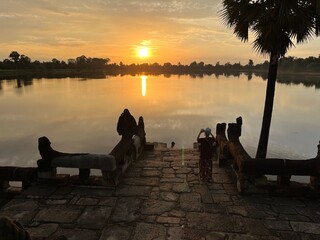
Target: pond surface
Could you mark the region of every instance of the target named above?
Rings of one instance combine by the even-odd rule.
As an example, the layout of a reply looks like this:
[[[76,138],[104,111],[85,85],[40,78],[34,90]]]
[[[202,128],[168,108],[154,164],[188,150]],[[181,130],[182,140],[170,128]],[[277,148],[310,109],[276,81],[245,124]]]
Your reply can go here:
[[[266,86],[266,81],[255,75],[251,77],[242,74],[238,76],[207,76],[195,78],[187,75],[157,76],[121,76],[98,79],[67,78],[57,79],[0,80],[0,166],[36,166],[36,162],[40,157],[37,147],[37,139],[42,136],[47,136],[51,141],[53,148],[59,151],[70,152],[109,153],[121,137],[116,133],[116,126],[118,119],[124,108],[128,108],[137,121],[139,116],[144,116],[147,141],[154,141],[165,142],[169,146],[173,140],[176,144],[176,148],[192,148],[200,128],[210,127],[215,133],[215,125],[220,122],[234,122],[239,115],[243,117],[243,128],[241,141],[250,155],[254,157],[260,133]],[[320,91],[317,84],[310,83],[306,84],[281,80],[276,86],[275,102],[269,141],[268,157],[277,157],[301,159],[315,157],[320,136]],[[319,78],[312,81],[319,83]]]

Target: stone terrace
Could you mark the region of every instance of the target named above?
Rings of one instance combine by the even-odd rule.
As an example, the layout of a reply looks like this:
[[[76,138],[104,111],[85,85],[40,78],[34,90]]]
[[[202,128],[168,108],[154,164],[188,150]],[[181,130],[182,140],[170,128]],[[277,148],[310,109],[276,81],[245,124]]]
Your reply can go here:
[[[45,237],[53,235],[64,235],[70,240],[124,240],[128,239],[139,240],[158,239],[156,240],[203,239],[213,240],[228,239],[240,240],[267,239],[276,240],[281,239],[304,240],[320,239],[320,205],[319,201],[306,198],[292,198],[272,197],[267,194],[256,194],[249,196],[241,196],[237,193],[235,185],[229,176],[230,168],[219,168],[215,162],[213,174],[214,183],[200,184],[197,174],[198,151],[192,149],[184,150],[175,150],[164,148],[143,153],[143,157],[127,170],[116,189],[108,189],[101,187],[78,186],[68,185],[38,185],[31,187],[2,207],[0,215],[5,215],[17,220],[25,226],[29,233],[35,237]]]

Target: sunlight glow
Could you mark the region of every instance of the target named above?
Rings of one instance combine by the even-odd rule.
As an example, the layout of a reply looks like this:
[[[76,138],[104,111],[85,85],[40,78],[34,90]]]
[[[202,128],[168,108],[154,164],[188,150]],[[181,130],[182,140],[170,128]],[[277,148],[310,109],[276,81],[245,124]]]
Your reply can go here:
[[[141,75],[141,82],[142,92],[142,96],[145,97],[146,96],[146,92],[147,80],[147,76],[143,75],[142,77]]]
[[[141,58],[145,58],[149,56],[149,49],[146,47],[139,47],[138,50],[138,56]]]

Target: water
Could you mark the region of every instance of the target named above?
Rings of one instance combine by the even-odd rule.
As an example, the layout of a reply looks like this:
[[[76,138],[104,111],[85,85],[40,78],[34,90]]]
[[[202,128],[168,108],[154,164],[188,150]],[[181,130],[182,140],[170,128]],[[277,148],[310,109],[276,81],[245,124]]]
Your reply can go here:
[[[34,167],[40,157],[37,147],[37,139],[42,136],[47,136],[51,141],[53,148],[59,151],[70,152],[109,153],[120,139],[116,131],[116,126],[119,116],[124,108],[128,108],[137,120],[140,115],[144,117],[147,136],[147,141],[156,141],[165,142],[169,146],[172,141],[176,142],[175,148],[192,148],[200,128],[211,127],[215,133],[216,122],[234,122],[239,115],[243,117],[243,128],[241,141],[251,156],[255,155],[261,125],[266,85],[266,81],[255,75],[250,78],[243,74],[239,76],[206,76],[199,78],[184,75],[167,77],[162,75],[156,76],[121,76],[98,79],[65,78],[61,79],[0,80],[0,165]],[[274,157],[302,159],[315,157],[317,151],[316,147],[320,138],[320,92],[317,85],[309,81],[307,86],[297,82],[287,82],[283,79],[276,86],[275,102],[269,141],[268,157]]]

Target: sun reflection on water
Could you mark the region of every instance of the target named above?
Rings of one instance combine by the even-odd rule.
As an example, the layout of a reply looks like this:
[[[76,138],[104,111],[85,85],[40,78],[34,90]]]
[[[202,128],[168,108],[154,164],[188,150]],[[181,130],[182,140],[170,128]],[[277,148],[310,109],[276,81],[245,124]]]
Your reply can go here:
[[[142,95],[144,98],[146,96],[146,92],[147,82],[147,76],[143,75],[141,77],[141,81]]]

